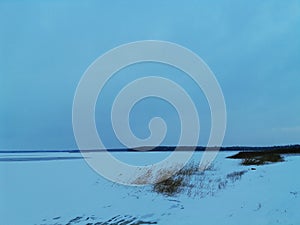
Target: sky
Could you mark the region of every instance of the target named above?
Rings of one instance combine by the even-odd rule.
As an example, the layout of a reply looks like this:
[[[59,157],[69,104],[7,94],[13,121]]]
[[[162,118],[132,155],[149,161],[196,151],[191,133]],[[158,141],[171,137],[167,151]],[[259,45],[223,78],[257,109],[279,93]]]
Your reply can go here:
[[[164,1],[24,1],[15,1],[1,0],[0,5],[0,150],[13,149],[77,149],[72,127],[72,105],[76,88],[84,72],[94,60],[109,50],[122,44],[142,40],[161,40],[173,42],[192,50],[204,60],[214,73],[222,89],[226,103],[227,115],[227,128],[223,146],[236,145],[279,145],[300,143],[300,90],[300,1],[232,1],[203,1],[193,0],[186,2],[174,0]],[[98,132],[106,147],[124,147],[115,136],[110,121],[110,108],[114,97],[122,87],[131,81],[145,75],[161,75],[178,83],[190,94],[198,110],[201,126],[199,145],[205,145],[208,139],[210,130],[210,111],[202,91],[182,72],[168,66],[152,63],[144,63],[126,68],[117,73],[107,84],[98,98],[95,115]],[[145,138],[149,135],[148,122],[153,116],[161,116],[169,127],[163,145],[176,145],[180,132],[180,122],[174,109],[169,103],[151,97],[140,102],[132,109],[130,126],[137,137]]]

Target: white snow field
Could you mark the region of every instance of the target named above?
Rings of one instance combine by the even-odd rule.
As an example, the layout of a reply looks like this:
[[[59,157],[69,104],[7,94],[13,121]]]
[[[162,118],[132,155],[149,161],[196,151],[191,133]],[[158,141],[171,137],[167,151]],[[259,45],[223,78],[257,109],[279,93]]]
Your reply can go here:
[[[193,174],[190,183],[195,185],[185,188],[179,193],[170,196],[155,192],[152,186],[136,187],[119,185],[105,179],[92,170],[82,158],[69,159],[68,157],[80,157],[79,153],[20,153],[0,154],[0,225],[32,225],[37,224],[52,225],[95,225],[108,224],[129,225],[148,224],[173,225],[265,225],[300,225],[300,180],[298,174],[300,170],[300,156],[285,156],[285,161],[268,165],[256,166],[242,166],[238,159],[227,159],[226,156],[232,155],[237,152],[220,152],[212,168],[202,174]],[[152,163],[161,159],[171,153],[163,152],[119,152],[113,154],[122,160],[139,164]],[[198,162],[202,154],[201,152],[196,152],[193,157],[194,162]]]

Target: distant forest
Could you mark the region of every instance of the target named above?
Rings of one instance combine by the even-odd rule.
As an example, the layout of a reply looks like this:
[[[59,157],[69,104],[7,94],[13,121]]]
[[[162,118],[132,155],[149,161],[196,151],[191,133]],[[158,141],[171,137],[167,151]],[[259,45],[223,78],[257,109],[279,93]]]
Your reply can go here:
[[[268,146],[262,147],[240,146],[220,147],[209,147],[207,148],[203,146],[192,147],[190,146],[184,146],[178,147],[178,150],[183,151],[193,150],[198,151],[205,151],[206,149],[210,150],[214,150],[227,151],[279,151],[282,153],[286,152],[289,153],[292,151],[295,151],[295,153],[300,153],[300,145],[287,145],[283,146]],[[150,151],[174,151],[176,148],[176,146],[157,146],[159,147],[155,147]],[[145,150],[146,151],[152,147],[140,147],[138,148],[132,149],[128,149],[128,151],[141,151]]]

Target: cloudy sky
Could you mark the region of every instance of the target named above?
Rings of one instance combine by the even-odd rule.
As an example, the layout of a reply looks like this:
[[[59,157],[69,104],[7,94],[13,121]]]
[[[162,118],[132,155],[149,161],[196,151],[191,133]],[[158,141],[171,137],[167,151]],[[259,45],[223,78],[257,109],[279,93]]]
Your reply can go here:
[[[72,127],[72,107],[75,90],[85,70],[95,59],[116,46],[130,42],[149,39],[171,41],[186,47],[200,56],[209,66],[217,78],[222,89],[226,102],[228,118],[224,145],[271,145],[300,143],[300,28],[300,1],[203,1],[193,0],[185,2],[181,1],[28,1],[16,1],[2,0],[0,4],[0,143],[0,149],[77,149]],[[204,95],[184,73],[163,65],[146,63],[127,68],[115,75],[100,94],[96,108],[96,117],[98,133],[107,147],[117,147],[122,146],[114,135],[110,122],[110,108],[114,97],[122,87],[132,80],[147,75],[161,75],[173,80],[182,86],[191,96],[198,110],[201,123],[200,145],[205,145],[210,131],[210,113]],[[169,128],[164,144],[176,144],[180,132],[178,115],[170,105],[157,99],[146,99],[133,107],[131,117],[131,127],[136,136],[145,138],[150,134],[147,125],[152,116],[164,117]]]

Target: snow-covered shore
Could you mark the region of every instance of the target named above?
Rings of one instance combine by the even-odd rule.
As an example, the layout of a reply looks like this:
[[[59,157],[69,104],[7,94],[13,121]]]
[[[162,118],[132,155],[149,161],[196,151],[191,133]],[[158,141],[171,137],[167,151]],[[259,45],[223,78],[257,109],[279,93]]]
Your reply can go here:
[[[300,168],[300,156],[286,156],[284,162],[252,167],[240,165],[240,160],[225,158],[233,152],[220,152],[214,163],[213,169],[205,172],[204,184],[199,191],[199,186],[193,187],[192,194],[185,192],[172,196],[167,196],[154,192],[151,186],[141,187],[134,187],[115,184],[103,178],[91,169],[84,160],[79,158],[69,159],[69,157],[80,157],[80,154],[58,153],[0,154],[0,225],[10,225],[57,224],[67,225],[76,224],[150,224],[173,225],[177,224],[194,225],[202,224],[211,225],[228,224],[249,225],[300,224],[300,181],[296,175]],[[154,162],[163,158],[170,153],[164,152],[149,152],[125,153],[119,152],[113,154],[117,157],[128,162],[135,162],[139,164]],[[197,151],[192,159],[197,162],[203,153]],[[233,179],[228,175],[243,171],[239,177]],[[19,159],[26,158],[29,160],[5,160],[4,159]],[[42,160],[46,157],[52,157],[51,160]]]

